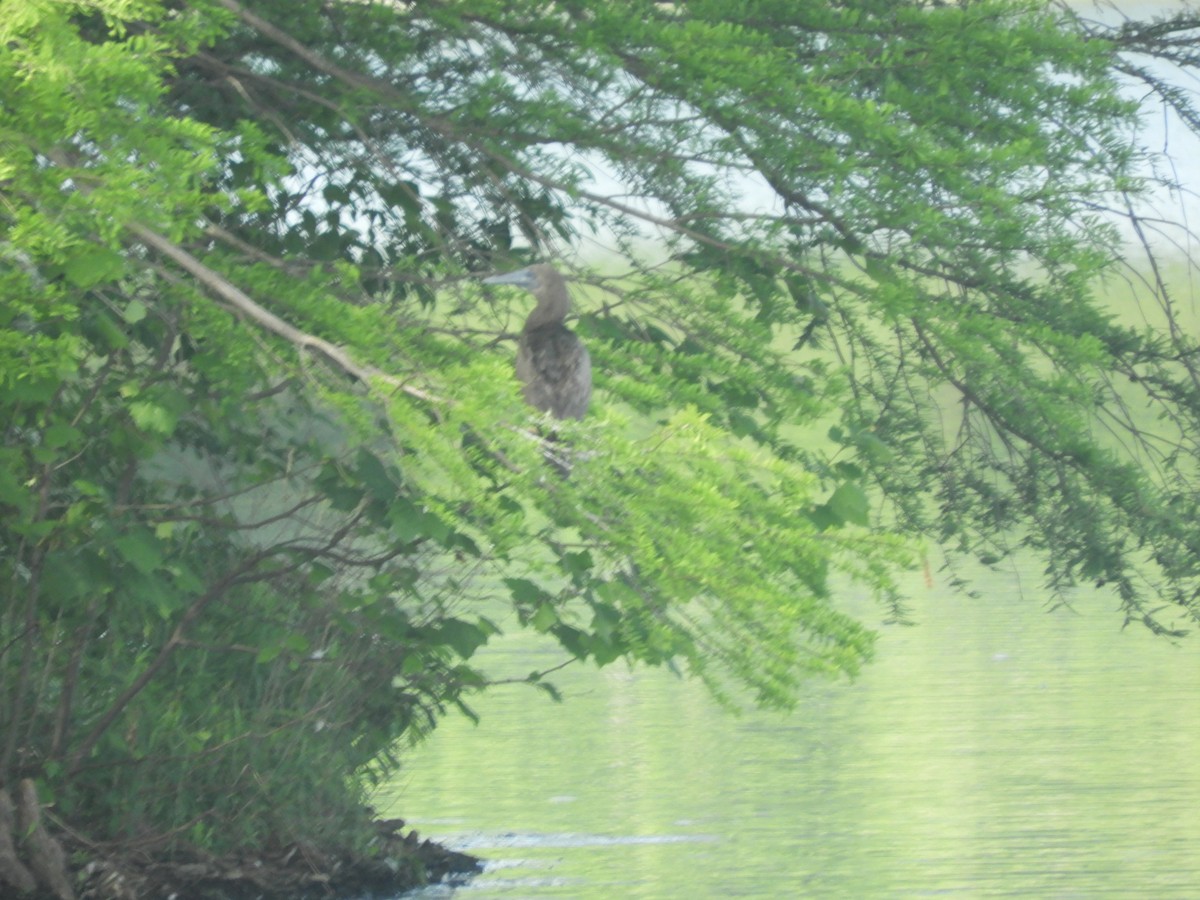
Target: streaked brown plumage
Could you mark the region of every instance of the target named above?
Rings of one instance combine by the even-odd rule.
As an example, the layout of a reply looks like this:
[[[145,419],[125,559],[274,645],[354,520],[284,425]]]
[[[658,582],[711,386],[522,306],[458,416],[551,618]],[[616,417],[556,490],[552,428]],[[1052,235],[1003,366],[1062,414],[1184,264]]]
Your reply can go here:
[[[484,284],[511,284],[526,288],[534,294],[537,304],[525,321],[518,343],[515,371],[523,386],[523,395],[529,404],[558,418],[584,418],[592,390],[590,357],[580,338],[565,326],[564,321],[570,309],[570,298],[564,279],[551,265],[538,264],[517,271],[484,279]]]

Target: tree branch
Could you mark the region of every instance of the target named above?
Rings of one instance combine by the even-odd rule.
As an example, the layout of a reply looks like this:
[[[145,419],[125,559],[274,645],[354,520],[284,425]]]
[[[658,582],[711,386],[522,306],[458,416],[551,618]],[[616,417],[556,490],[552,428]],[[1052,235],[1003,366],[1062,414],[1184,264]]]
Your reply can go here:
[[[443,404],[448,402],[415,387],[394,376],[372,366],[357,362],[348,352],[330,342],[297,328],[257,303],[243,291],[169,239],[138,223],[127,223],[126,228],[144,244],[177,264],[198,280],[206,289],[267,330],[303,349],[314,349],[349,375],[369,385],[380,382],[417,399],[430,403]]]

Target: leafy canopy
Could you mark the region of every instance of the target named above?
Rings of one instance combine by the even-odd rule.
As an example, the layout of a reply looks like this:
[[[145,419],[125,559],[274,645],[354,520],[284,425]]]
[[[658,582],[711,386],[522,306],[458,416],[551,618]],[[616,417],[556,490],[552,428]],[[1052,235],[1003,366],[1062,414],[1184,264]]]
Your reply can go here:
[[[472,657],[498,631],[526,627],[555,638],[568,658],[673,665],[705,679],[720,697],[789,707],[806,675],[855,672],[871,654],[872,633],[838,608],[836,593],[855,581],[903,616],[893,577],[925,539],[993,563],[1016,550],[1038,554],[1052,586],[1111,584],[1127,616],[1170,631],[1197,618],[1196,347],[1182,328],[1130,326],[1095,299],[1097,278],[1116,269],[1116,231],[1101,209],[1138,189],[1135,110],[1115,81],[1122,41],[1031,3],[796,2],[341,4],[264,0],[24,2],[0,15],[1,421],[0,783],[31,774],[53,788],[64,813],[107,836],[157,834],[211,846],[256,842],[270,822],[294,839],[349,832],[358,815],[358,772],[389,773],[398,737],[419,735],[489,682]],[[588,420],[546,428],[522,404],[510,367],[521,302],[477,286],[479,274],[547,257],[575,270],[579,330],[591,348],[599,392]],[[590,240],[611,253],[597,272],[579,268]],[[1172,297],[1158,284],[1164,326],[1173,323]]]

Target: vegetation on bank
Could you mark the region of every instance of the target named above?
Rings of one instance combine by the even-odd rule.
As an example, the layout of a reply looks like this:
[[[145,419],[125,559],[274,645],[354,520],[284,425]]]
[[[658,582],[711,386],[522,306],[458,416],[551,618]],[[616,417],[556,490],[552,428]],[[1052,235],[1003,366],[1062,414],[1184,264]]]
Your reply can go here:
[[[1191,67],[1189,17],[1109,31],[1033,2],[609,2],[314,3],[277,0],[7,2],[0,20],[0,752],[3,794],[27,780],[75,846],[169,857],[316,846],[367,855],[378,851],[363,793],[400,766],[402,748],[490,683],[472,657],[495,634],[523,627],[554,636],[567,660],[668,665],[706,681],[718,697],[789,708],[807,676],[853,673],[871,657],[871,630],[840,611],[830,584],[858,581],[903,619],[892,577],[926,542],[994,564],[1018,549],[1040,555],[1051,588],[1105,584],[1126,618],[1174,635],[1200,614],[1197,349],[1164,282],[1143,284],[1149,322],[1126,326],[1094,299],[1098,280],[1124,273],[1111,209],[1127,210],[1144,185],[1136,109],[1117,79],[1138,78],[1193,125],[1190,103],[1140,63],[1150,55]],[[588,419],[555,425],[554,441],[573,457],[567,479],[545,464],[546,431],[523,404],[510,365],[523,308],[477,285],[481,275],[533,259],[569,262],[593,240],[604,242],[615,278],[580,271],[578,330],[591,350],[598,390]],[[530,672],[528,683],[554,694],[547,672]],[[639,251],[650,232],[663,243],[654,259]]]

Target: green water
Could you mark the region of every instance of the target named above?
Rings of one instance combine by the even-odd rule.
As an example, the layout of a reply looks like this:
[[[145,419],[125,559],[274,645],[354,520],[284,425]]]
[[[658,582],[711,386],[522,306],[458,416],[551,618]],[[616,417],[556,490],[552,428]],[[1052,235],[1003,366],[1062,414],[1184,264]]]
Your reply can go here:
[[[526,688],[502,688],[478,704],[481,726],[455,716],[410,756],[407,769],[378,802],[381,810],[488,861],[488,869],[465,887],[427,889],[425,897],[695,898],[722,897],[1200,897],[1200,637],[1174,645],[1133,628],[1123,632],[1107,598],[1081,594],[1074,610],[1047,611],[1016,575],[990,579],[983,601],[919,587],[914,607],[920,627],[883,629],[877,659],[856,683],[814,683],[796,713],[731,716],[710,701],[700,687],[661,671],[573,667],[560,674],[567,702],[557,706]],[[537,644],[518,639],[502,644],[492,657],[495,670],[515,674],[554,662]],[[859,606],[868,621],[879,613]]]

